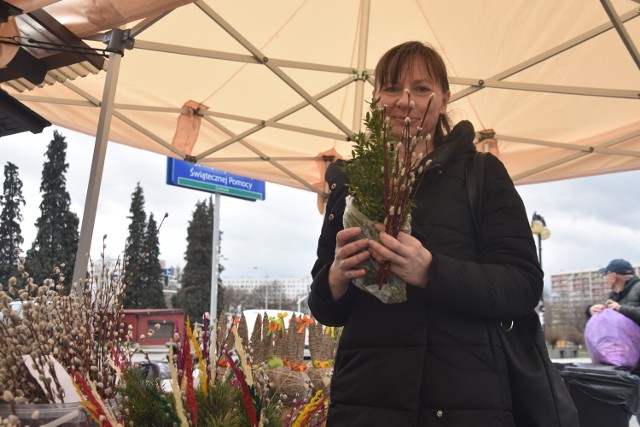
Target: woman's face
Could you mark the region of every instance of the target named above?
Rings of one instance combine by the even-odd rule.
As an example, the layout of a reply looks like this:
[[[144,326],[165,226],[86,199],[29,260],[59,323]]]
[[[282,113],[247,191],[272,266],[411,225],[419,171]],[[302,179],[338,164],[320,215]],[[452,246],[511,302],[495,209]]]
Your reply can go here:
[[[444,94],[441,88],[431,77],[424,66],[408,61],[399,77],[399,82],[387,82],[381,87],[376,86],[373,94],[374,98],[380,97],[379,107],[387,106],[387,116],[391,121],[393,139],[397,141],[401,139],[406,117],[411,119],[411,136],[415,135],[417,128],[420,124],[432,93],[435,95],[423,124],[422,136],[431,133],[432,137],[440,114],[445,114],[450,95],[448,91]],[[409,100],[415,102],[415,107],[409,110]],[[426,146],[417,151],[425,152]],[[409,91],[410,97],[406,94],[405,88]]]

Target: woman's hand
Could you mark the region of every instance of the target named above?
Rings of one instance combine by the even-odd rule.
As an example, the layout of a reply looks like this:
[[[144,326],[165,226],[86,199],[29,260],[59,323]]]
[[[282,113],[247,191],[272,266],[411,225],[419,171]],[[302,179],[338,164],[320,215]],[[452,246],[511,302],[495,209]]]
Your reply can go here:
[[[336,236],[336,247],[334,260],[329,271],[329,285],[334,302],[346,293],[350,281],[365,275],[365,270],[357,267],[361,262],[370,257],[368,249],[369,245],[368,239],[364,238],[355,241],[351,241],[359,236],[361,230],[358,226],[339,231]]]
[[[369,245],[371,254],[378,262],[389,261],[391,270],[394,273],[408,284],[424,288],[428,280],[428,273],[433,258],[431,253],[423,246],[421,242],[409,234],[402,232],[399,233],[397,239],[385,232],[383,224],[376,224],[375,227],[380,233],[381,244],[373,240],[369,240]]]

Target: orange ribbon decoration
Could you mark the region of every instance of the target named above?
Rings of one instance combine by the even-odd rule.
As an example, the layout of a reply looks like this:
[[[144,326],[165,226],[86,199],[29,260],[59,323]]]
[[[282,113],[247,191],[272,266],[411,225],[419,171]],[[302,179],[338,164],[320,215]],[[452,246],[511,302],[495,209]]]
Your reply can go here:
[[[270,335],[277,332],[278,331],[282,332],[284,335],[284,320],[289,314],[286,312],[282,313],[278,313],[277,318],[269,317],[270,322],[269,323],[269,330],[267,334],[268,335]]]
[[[307,371],[305,370],[309,367],[304,363],[296,364],[292,363],[288,360],[284,360],[284,365],[290,367],[293,371],[302,372]]]
[[[268,335],[270,335],[278,331],[278,326],[279,326],[277,321],[275,320],[273,320],[269,322],[269,327],[268,325],[269,330]]]
[[[313,319],[308,316],[305,314],[302,318],[298,317],[297,319],[296,317],[297,322],[299,325],[297,332],[297,333],[302,334],[308,325],[312,324],[314,323]]]

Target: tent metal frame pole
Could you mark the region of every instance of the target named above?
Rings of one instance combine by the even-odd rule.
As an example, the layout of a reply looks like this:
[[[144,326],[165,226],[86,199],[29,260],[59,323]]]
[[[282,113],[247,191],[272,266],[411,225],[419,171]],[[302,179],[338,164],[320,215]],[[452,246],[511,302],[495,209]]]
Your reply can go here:
[[[225,60],[233,62],[262,65],[262,62],[252,55],[248,55],[200,48],[196,48],[172,44],[156,42],[145,40],[136,40],[135,49],[164,53],[168,53],[196,57]],[[298,61],[276,58],[269,58],[269,62],[278,67],[292,68],[341,74],[350,74],[354,71],[352,67],[347,67]]]
[[[640,132],[633,132],[616,138],[615,138],[593,147],[586,147],[582,150],[556,160],[526,171],[512,177],[513,180],[517,185],[519,180],[523,179],[536,174],[568,162],[576,160],[580,158],[594,153],[631,156],[636,157],[640,156],[640,153],[627,150],[619,150],[607,148],[632,138],[640,136]]]
[[[573,48],[611,29],[613,25],[610,21],[589,30],[575,37],[523,62],[507,69],[499,73],[484,80],[487,81],[500,81],[553,57],[565,51]],[[452,94],[450,102],[453,102],[483,89],[486,86],[473,86]],[[640,16],[634,11],[630,11],[620,17],[620,22],[626,22]]]
[[[629,52],[637,67],[640,69],[640,55],[629,34],[620,19],[613,6],[609,0],[600,0],[601,3],[614,27],[618,33],[622,41],[626,48]]]
[[[215,193],[215,205],[213,213],[212,259],[211,289],[210,302],[210,320],[212,325],[214,319],[217,319],[217,293],[219,254],[218,250],[219,248],[219,238],[221,203],[221,197],[219,193]]]
[[[357,78],[356,87],[354,100],[355,104],[354,106],[353,127],[354,132],[358,132],[361,128],[362,122],[362,114],[364,98],[364,78],[366,78],[366,73],[364,69],[366,65],[366,59],[368,44],[368,39],[370,16],[370,0],[363,0],[360,4],[360,18],[358,41],[358,47],[357,70],[361,73],[363,78]]]
[[[278,66],[272,63],[268,57],[264,55],[257,47],[252,44],[208,5],[202,1],[196,1],[195,5],[201,9],[206,14],[243,47],[247,50],[265,66],[293,90],[304,99],[328,120],[344,133],[347,138],[351,138],[353,133],[349,128],[336,117],[325,107],[318,102]]]
[[[450,80],[452,84],[467,85],[480,89],[487,88],[528,91],[533,92],[541,92],[571,95],[601,97],[627,99],[638,99],[638,90],[632,90],[600,88],[544,84],[517,82],[508,82],[490,79],[490,80],[467,78],[454,77]]]
[[[109,57],[107,73],[104,86],[93,156],[79,240],[73,274],[73,288],[75,292],[80,293],[82,289],[81,281],[86,278],[89,255],[94,228],[98,201],[101,185],[109,133],[111,122],[122,54],[114,51]],[[111,40],[115,43],[122,42],[124,31],[119,29],[112,29],[111,34]]]

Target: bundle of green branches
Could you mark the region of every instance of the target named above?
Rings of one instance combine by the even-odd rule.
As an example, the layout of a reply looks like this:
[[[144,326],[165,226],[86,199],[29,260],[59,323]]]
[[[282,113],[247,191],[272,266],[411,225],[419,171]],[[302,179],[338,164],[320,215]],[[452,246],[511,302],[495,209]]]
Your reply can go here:
[[[346,166],[349,182],[350,202],[358,213],[354,215],[346,211],[344,219],[345,226],[361,226],[365,237],[375,238],[376,234],[373,230],[373,223],[383,223],[387,233],[396,238],[401,230],[409,232],[411,212],[415,205],[411,197],[413,188],[425,165],[422,165],[425,153],[416,153],[416,148],[423,142],[428,144],[431,134],[422,135],[422,122],[415,135],[411,135],[411,122],[407,116],[400,141],[393,141],[391,137],[392,127],[386,113],[386,107],[378,108],[379,99],[374,99],[370,104],[370,109],[365,116],[365,131],[356,134],[352,151],[352,159]],[[381,291],[383,286],[392,282],[386,292],[376,292],[367,282],[356,285],[372,293],[385,302],[401,302],[407,299],[403,284],[397,279],[392,279],[388,262],[384,262],[374,268],[364,265],[365,270],[375,269],[375,283]],[[409,91],[404,92],[408,98],[409,112],[415,107]],[[433,98],[433,94],[429,99],[422,121],[423,123]],[[361,216],[372,223],[367,224]]]

